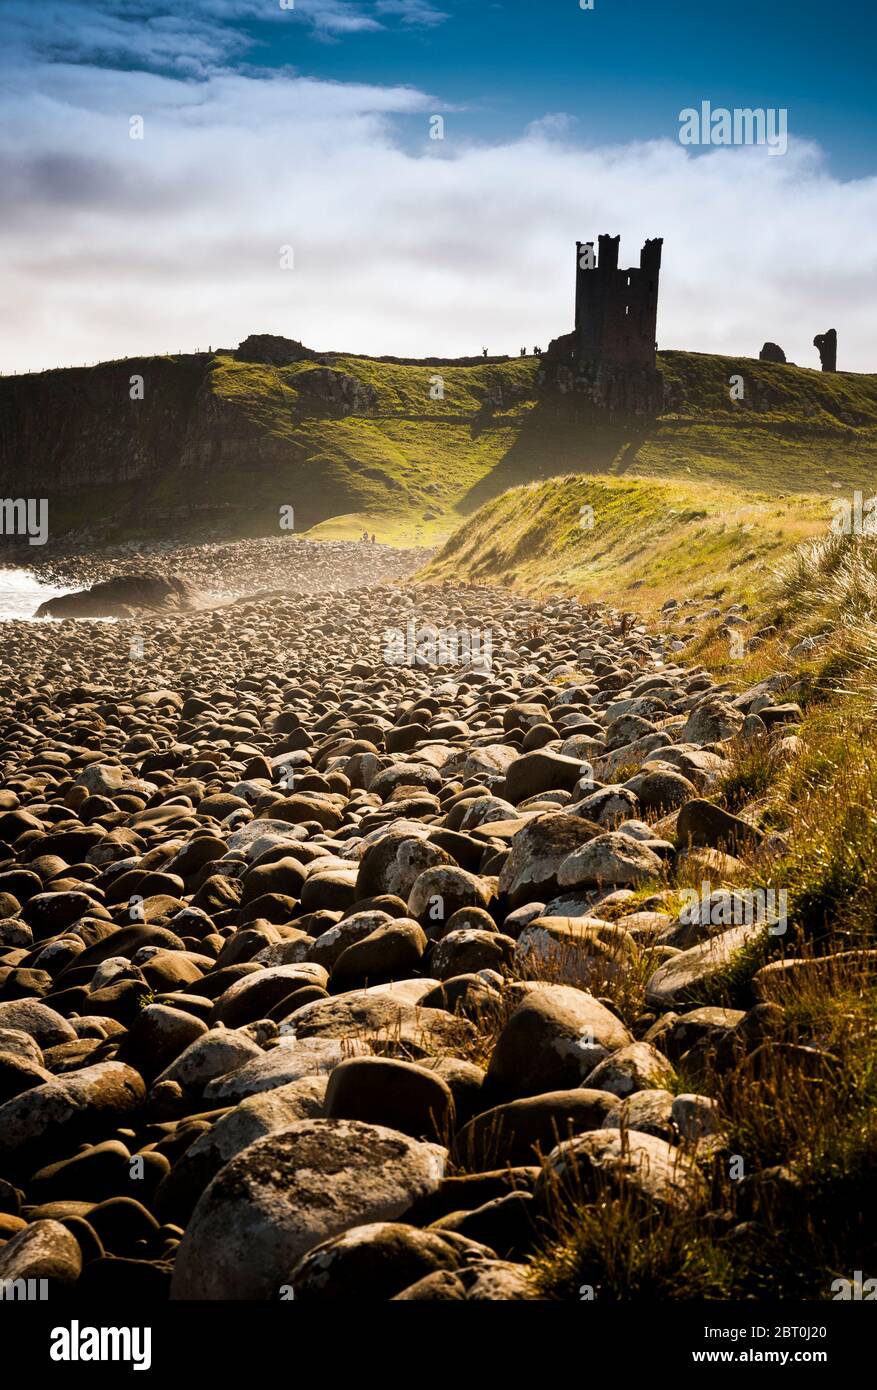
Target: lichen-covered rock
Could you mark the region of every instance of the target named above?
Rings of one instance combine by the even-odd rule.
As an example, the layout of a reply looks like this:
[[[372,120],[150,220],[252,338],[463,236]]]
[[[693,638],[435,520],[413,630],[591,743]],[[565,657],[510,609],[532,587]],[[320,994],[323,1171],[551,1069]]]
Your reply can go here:
[[[199,1200],[177,1254],[171,1292],[174,1299],[258,1300],[278,1297],[297,1261],[316,1245],[355,1226],[400,1219],[417,1200],[436,1190],[445,1171],[446,1151],[436,1144],[418,1142],[384,1127],[352,1121],[327,1119],[303,1121],[251,1144],[221,1169]]]
[[[21,1094],[0,1107],[0,1169],[5,1163],[17,1169],[34,1165],[59,1145],[68,1153],[78,1142],[103,1138],[140,1109],[145,1099],[146,1087],[138,1072],[121,1063],[106,1061],[59,1076]]]
[[[556,1190],[581,1193],[581,1197],[615,1195],[626,1190],[647,1205],[662,1208],[670,1207],[684,1211],[705,1204],[708,1192],[706,1182],[691,1159],[663,1139],[638,1131],[607,1128],[581,1134],[554,1149],[547,1159],[536,1188],[537,1199],[547,1203]]]

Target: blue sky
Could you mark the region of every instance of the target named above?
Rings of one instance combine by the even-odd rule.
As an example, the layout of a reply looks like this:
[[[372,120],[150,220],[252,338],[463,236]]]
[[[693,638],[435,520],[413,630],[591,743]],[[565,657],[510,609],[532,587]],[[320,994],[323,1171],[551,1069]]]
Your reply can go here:
[[[622,234],[622,263],[634,263],[645,236],[665,236],[659,328],[661,346],[755,355],[765,338],[782,343],[792,361],[816,366],[813,334],[837,327],[841,367],[877,370],[873,328],[877,303],[877,105],[870,98],[877,23],[871,10],[854,4],[748,0],[729,5],[598,0],[589,11],[570,0],[369,0],[236,0],[0,0],[0,312],[17,327],[0,349],[0,370],[20,370],[150,352],[235,344],[250,332],[279,332],[323,348],[418,355],[517,350],[570,329],[574,241],[606,232]],[[682,148],[678,113],[705,100],[716,106],[786,108],[790,143],[780,159],[759,148]],[[444,116],[444,140],[429,140],[430,119]],[[129,139],[133,116],[144,118],[144,140]],[[280,248],[294,247],[293,268],[280,269]]]
[[[335,80],[390,84],[412,82],[460,105],[460,129],[479,138],[501,138],[552,110],[568,113],[582,139],[617,143],[674,135],[678,110],[708,97],[714,105],[787,107],[796,134],[822,143],[836,172],[848,176],[877,172],[877,106],[873,62],[877,46],[875,10],[853,0],[828,5],[822,0],[736,0],[729,4],[668,0],[597,0],[592,11],[581,11],[576,0],[437,0],[421,11],[432,23],[405,23],[368,5],[347,7],[384,26],[357,30],[327,43],[327,32],[310,24],[250,23],[244,27],[257,40],[252,59],[273,65],[287,63]]]

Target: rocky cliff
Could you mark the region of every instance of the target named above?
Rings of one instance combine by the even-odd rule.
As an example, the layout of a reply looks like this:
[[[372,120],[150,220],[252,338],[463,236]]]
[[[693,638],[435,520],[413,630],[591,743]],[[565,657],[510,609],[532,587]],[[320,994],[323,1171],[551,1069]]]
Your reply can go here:
[[[71,534],[86,541],[102,536],[177,533],[198,530],[228,534],[267,533],[277,529],[280,508],[294,508],[296,530],[338,514],[380,511],[438,515],[454,504],[481,470],[503,455],[514,438],[509,416],[532,400],[536,361],[471,366],[395,363],[318,353],[292,340],[257,334],[234,350],[187,356],[139,359],[0,379],[0,495],[48,498],[52,539]]]

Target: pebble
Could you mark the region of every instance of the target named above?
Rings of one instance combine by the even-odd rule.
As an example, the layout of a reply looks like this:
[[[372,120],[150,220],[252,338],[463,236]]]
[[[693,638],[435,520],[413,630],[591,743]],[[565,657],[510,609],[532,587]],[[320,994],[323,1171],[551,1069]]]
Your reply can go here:
[[[648,1201],[698,1205],[703,1182],[686,1146],[716,1139],[719,1118],[709,1096],[671,1094],[675,1067],[709,1049],[732,1064],[765,1041],[754,1012],[715,1009],[708,990],[754,930],[678,921],[661,896],[679,871],[715,880],[764,839],[755,814],[722,813],[707,799],[723,765],[723,745],[756,715],[769,746],[785,757],[801,712],[768,683],[732,698],[702,671],[679,664],[674,638],[636,625],[622,637],[615,610],[489,588],[405,584],[425,553],[292,539],[51,556],[43,576],[79,588],[138,574],[119,621],[70,620],[0,625],[0,715],[0,1212],[0,1275],[28,1271],[95,1298],[121,1290],[134,1298],[349,1298],[472,1301],[534,1298],[527,1271],[541,1157],[553,1172],[628,1184]],[[490,634],[490,660],[440,666],[395,660],[410,628]],[[612,987],[645,970],[649,1015],[630,1030],[610,1005]],[[759,995],[771,1000],[786,986],[770,966],[758,978]],[[446,1177],[447,1149],[461,1167]]]

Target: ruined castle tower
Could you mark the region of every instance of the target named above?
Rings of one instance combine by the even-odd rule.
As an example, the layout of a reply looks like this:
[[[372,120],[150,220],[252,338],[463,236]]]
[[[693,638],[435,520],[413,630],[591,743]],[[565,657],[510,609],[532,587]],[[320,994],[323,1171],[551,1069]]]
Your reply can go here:
[[[819,353],[821,366],[821,370],[825,372],[837,372],[837,334],[835,329],[830,329],[826,333],[815,335],[813,342]]]
[[[599,235],[597,254],[593,242],[576,242],[575,324],[573,332],[551,342],[542,379],[563,392],[575,390],[603,416],[656,415],[663,405],[663,379],[656,365],[656,331],[658,296],[663,238],[647,239],[642,248],[639,267],[618,269],[620,236]]]
[[[593,255],[593,243],[577,243],[575,326],[578,355],[581,360],[593,359],[605,364],[633,364],[655,367],[658,290],[663,238],[647,240],[640,253],[640,267],[618,269],[620,236],[601,235],[598,239],[598,255]]]

